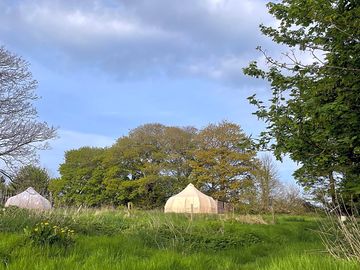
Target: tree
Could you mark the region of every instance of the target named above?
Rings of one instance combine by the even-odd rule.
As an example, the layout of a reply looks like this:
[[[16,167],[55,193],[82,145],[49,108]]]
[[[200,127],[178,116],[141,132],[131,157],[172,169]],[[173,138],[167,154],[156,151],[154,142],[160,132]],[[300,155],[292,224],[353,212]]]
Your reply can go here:
[[[261,210],[266,212],[270,210],[270,206],[275,197],[276,193],[279,191],[280,185],[278,173],[277,168],[272,158],[269,154],[265,154],[259,158],[259,162],[256,172],[255,170],[255,174],[256,184],[258,189],[260,208]]]
[[[2,203],[3,197],[5,192],[7,188],[6,181],[5,182],[5,177],[1,176],[0,177],[0,203]]]
[[[123,205],[132,201],[137,207],[152,208],[161,206],[165,203],[166,199],[186,186],[191,169],[189,163],[193,137],[196,131],[192,128],[167,127],[160,124],[145,124],[130,131],[129,135],[119,138],[115,144],[108,148],[97,148],[85,147],[65,152],[65,161],[60,167],[61,178],[50,181],[50,187],[57,205],[75,205],[98,206],[106,204],[111,205]]]
[[[308,211],[313,211],[314,207],[309,203],[305,202],[300,190],[299,186],[291,184],[280,183],[274,194],[273,201],[273,208],[275,212],[279,213],[283,213],[302,214]]]
[[[250,202],[256,198],[256,192],[253,174],[255,169],[255,152],[253,148],[251,139],[244,134],[239,125],[224,121],[216,125],[210,124],[199,132],[195,139],[196,147],[193,153],[193,159],[190,163],[192,169],[191,178],[195,183],[199,187],[205,192],[213,197],[222,201],[241,202]]]
[[[176,184],[178,190],[184,188],[188,183],[188,179],[191,173],[192,169],[189,161],[193,159],[193,151],[196,146],[195,138],[197,135],[197,130],[193,127],[177,128],[179,127],[168,127],[165,131],[162,140],[163,148],[166,158],[163,168],[164,172],[168,175],[177,179]]]
[[[56,207],[61,206],[65,206],[67,205],[68,197],[65,196],[64,192],[66,189],[67,181],[61,178],[52,178],[54,179],[50,179],[48,187],[48,189],[50,193],[53,200],[53,202]]]
[[[3,162],[2,167],[11,167],[14,163],[28,161],[34,157],[36,149],[43,149],[47,146],[44,142],[55,137],[55,129],[49,126],[44,122],[38,122],[36,110],[32,103],[38,98],[34,92],[37,86],[37,82],[33,78],[29,68],[29,64],[21,58],[7,51],[4,47],[0,47],[0,160]],[[6,169],[2,168],[0,172],[8,176]]]
[[[191,157],[192,140],[196,131],[192,128],[169,127],[154,123],[140,126],[130,131],[128,136],[121,137],[109,150],[105,159],[106,175],[104,182],[107,194],[106,197],[114,199],[113,203],[120,204],[126,203],[130,201],[141,207],[155,207],[163,205],[168,197],[184,188],[188,182],[188,177],[191,171],[189,164],[189,160]]]
[[[29,187],[33,187],[36,191],[43,195],[48,196],[48,188],[50,177],[46,169],[45,168],[41,168],[37,166],[31,165],[26,165],[28,166],[21,167],[17,173],[16,173],[14,178],[12,182],[13,187],[15,192],[19,193],[25,190]]]
[[[292,48],[290,52],[283,54],[287,60],[282,62],[271,57],[262,48],[258,48],[266,57],[269,69],[265,70],[259,68],[256,62],[252,62],[244,71],[247,75],[268,80],[271,84],[272,94],[269,104],[257,99],[255,95],[249,98],[251,103],[257,106],[256,115],[268,124],[266,131],[262,133],[260,144],[269,146],[279,160],[285,154],[289,154],[292,159],[300,164],[300,168],[295,172],[295,176],[300,184],[307,188],[320,187],[336,202],[336,194],[339,190],[355,195],[360,193],[360,138],[359,134],[360,124],[360,18],[360,2],[355,0],[321,0],[317,1],[301,0],[283,0],[279,3],[268,3],[269,13],[281,22],[277,28],[260,25],[262,33],[270,37],[277,43],[286,45]],[[312,58],[312,64],[305,64],[298,52],[306,54]]]
[[[104,174],[103,161],[106,149],[101,148],[83,147],[79,149],[67,151],[65,154],[65,162],[60,165],[59,171],[61,175],[61,179],[56,180],[52,185],[52,190],[56,192],[55,196],[59,196],[57,200],[61,203],[71,205],[100,206],[103,201],[103,194],[104,189],[103,182]]]

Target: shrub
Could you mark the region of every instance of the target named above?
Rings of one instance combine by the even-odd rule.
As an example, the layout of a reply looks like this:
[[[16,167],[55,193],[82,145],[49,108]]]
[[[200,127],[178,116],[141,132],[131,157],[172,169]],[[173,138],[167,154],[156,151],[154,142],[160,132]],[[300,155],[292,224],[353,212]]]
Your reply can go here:
[[[342,206],[340,203],[336,205],[330,205],[325,211],[327,218],[320,222],[320,234],[322,241],[325,246],[327,250],[333,257],[338,258],[342,258],[350,261],[352,260],[360,262],[360,226],[358,217],[358,213],[354,210],[354,212],[347,212],[342,210]]]
[[[41,222],[37,224],[32,228],[25,228],[24,231],[27,238],[31,243],[35,244],[48,246],[55,245],[64,246],[66,247],[72,245],[74,242],[74,231],[66,227],[62,227],[48,223],[50,222]]]

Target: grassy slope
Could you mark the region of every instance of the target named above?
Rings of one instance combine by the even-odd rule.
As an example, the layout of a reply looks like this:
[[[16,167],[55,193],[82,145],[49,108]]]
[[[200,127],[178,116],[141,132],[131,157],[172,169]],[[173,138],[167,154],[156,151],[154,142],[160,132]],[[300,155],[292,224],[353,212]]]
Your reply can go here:
[[[134,217],[127,219],[120,215],[107,214],[99,216],[88,214],[93,223],[84,218],[87,227],[89,231],[79,234],[75,246],[67,250],[55,247],[49,248],[35,247],[25,243],[19,226],[12,232],[3,222],[0,235],[0,269],[153,269],[264,269],[268,270],[281,269],[297,269],[301,270],[314,269],[360,269],[355,263],[335,260],[320,252],[322,247],[316,233],[316,222],[309,219],[280,218],[276,225],[242,224],[233,220],[222,221],[215,218],[199,217],[190,223],[185,216],[167,216],[160,214],[147,215],[142,213]],[[110,235],[101,234],[101,228],[112,228],[110,224],[125,224],[119,231],[114,230]],[[81,221],[76,223],[81,232]]]

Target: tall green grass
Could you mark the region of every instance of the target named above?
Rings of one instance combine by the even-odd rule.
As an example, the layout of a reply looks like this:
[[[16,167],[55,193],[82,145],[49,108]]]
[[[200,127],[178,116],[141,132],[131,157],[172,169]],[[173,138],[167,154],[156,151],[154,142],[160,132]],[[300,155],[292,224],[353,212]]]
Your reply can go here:
[[[345,270],[360,269],[356,263],[333,259],[325,253],[317,232],[317,223],[314,217],[298,217],[282,216],[278,217],[275,224],[247,224],[238,217],[195,215],[192,220],[186,215],[169,215],[158,212],[134,212],[129,216],[126,212],[113,210],[103,211],[87,210],[79,211],[66,209],[39,213],[13,209],[7,213],[0,214],[0,269],[164,269],[252,269],[256,270],[295,269],[303,270],[318,269],[332,269]],[[68,248],[35,246],[27,242],[22,232],[23,227],[30,226],[44,219],[77,230],[76,244]]]

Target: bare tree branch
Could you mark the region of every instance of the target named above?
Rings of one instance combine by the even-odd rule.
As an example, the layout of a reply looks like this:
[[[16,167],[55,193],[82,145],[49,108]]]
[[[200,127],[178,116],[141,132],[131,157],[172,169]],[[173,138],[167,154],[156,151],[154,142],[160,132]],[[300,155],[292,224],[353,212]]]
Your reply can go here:
[[[31,72],[29,70],[29,64],[20,57],[9,52],[4,47],[0,47],[0,160],[4,164],[0,164],[6,167],[11,167],[15,164],[31,160],[36,157],[36,150],[41,149],[47,149],[46,141],[56,136],[56,131],[54,127],[50,127],[44,122],[37,122],[37,112],[32,102],[38,98],[35,93],[37,85],[37,81],[33,79]],[[3,168],[0,172],[7,176]]]

